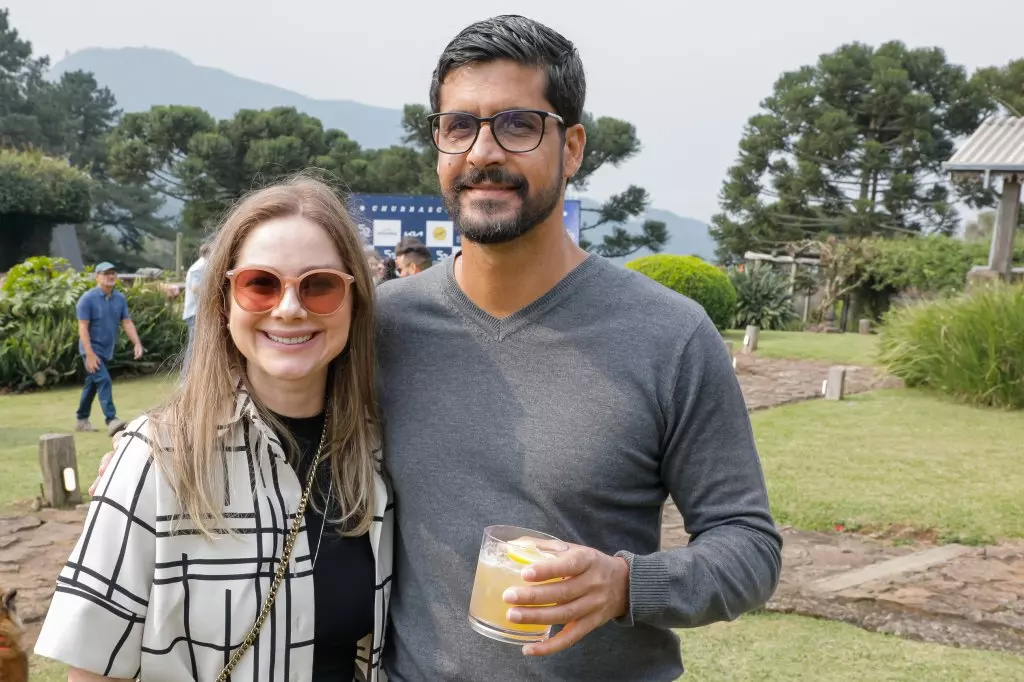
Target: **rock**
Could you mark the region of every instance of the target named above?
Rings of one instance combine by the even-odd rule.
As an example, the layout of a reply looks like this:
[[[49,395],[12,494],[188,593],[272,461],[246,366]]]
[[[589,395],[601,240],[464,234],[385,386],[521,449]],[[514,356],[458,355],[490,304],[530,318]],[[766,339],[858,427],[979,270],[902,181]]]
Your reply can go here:
[[[42,525],[42,521],[36,516],[26,515],[27,516],[5,517],[0,517],[0,536],[11,535],[18,532],[34,528]]]

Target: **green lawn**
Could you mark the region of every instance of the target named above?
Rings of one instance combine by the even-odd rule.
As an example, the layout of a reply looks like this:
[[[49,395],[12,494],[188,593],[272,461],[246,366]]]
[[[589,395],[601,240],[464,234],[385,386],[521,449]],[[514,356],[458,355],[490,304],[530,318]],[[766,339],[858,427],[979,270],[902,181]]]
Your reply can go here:
[[[919,682],[923,680],[942,680],[946,682],[974,682],[980,680],[1024,680],[1024,657],[1003,653],[958,649],[868,632],[850,625],[789,615],[759,614],[745,616],[732,623],[722,623],[703,628],[680,631],[686,673],[679,682]],[[32,681],[37,682],[65,682],[64,665],[38,658],[33,660]]]
[[[81,387],[66,387],[32,394],[0,396],[0,482],[0,509],[16,501],[29,500],[38,495],[41,481],[38,459],[38,438],[45,433],[67,433],[75,436],[81,486],[84,493],[95,477],[99,460],[111,447],[111,440],[103,430],[92,433],[74,433],[75,413],[81,391]],[[168,392],[172,379],[167,377],[149,378],[118,381],[114,383],[114,401],[120,417],[127,421],[158,404]],[[90,419],[96,429],[103,428],[103,414],[96,399]]]
[[[875,354],[878,342],[878,335],[861,335],[857,333],[831,334],[807,332],[762,331],[760,333],[756,354],[764,357],[802,359],[825,361],[837,364],[870,365],[876,362]],[[722,333],[724,338],[735,343],[735,352],[739,352],[742,345],[745,332],[741,330],[728,330]]]
[[[934,529],[939,539],[975,542],[1004,537],[1024,538],[1024,516],[1021,512],[1024,470],[1021,465],[1024,440],[1024,412],[1006,412],[965,407],[922,392],[895,389],[853,396],[842,402],[812,401],[756,412],[752,419],[777,522],[807,529],[825,529],[840,521],[848,527],[908,525],[920,529]]]
[[[722,623],[695,630],[681,631],[684,661],[687,671],[680,682],[920,682],[938,680],[945,682],[974,682],[982,680],[1024,680],[1024,657],[1010,654],[961,649],[907,640],[862,630],[847,624],[779,614],[747,615],[732,623]]]

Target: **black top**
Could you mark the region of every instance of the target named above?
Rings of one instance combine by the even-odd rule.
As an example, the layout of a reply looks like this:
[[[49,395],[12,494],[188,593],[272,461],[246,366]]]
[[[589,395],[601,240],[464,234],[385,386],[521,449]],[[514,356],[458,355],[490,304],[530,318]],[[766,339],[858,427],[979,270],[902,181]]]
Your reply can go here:
[[[373,631],[374,616],[375,563],[368,534],[355,537],[341,537],[330,523],[324,526],[324,517],[309,503],[305,515],[311,560],[315,556],[313,570],[315,607],[313,682],[348,680],[354,679],[357,642]],[[290,418],[274,414],[289,430],[298,443],[300,456],[296,473],[304,490],[322,433],[324,417],[323,413],[311,418]],[[330,483],[330,469],[327,461],[322,461],[316,475],[317,479],[311,499],[317,499],[320,510],[324,508]],[[330,494],[330,516],[338,516],[337,489]]]

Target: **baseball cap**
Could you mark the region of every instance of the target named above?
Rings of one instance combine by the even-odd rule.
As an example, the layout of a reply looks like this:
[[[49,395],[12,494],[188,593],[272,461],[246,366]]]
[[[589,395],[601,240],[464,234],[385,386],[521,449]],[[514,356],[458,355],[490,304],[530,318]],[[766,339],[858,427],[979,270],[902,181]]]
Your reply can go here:
[[[97,273],[101,273],[110,270],[116,270],[116,267],[111,263],[105,261],[97,264],[94,270]]]

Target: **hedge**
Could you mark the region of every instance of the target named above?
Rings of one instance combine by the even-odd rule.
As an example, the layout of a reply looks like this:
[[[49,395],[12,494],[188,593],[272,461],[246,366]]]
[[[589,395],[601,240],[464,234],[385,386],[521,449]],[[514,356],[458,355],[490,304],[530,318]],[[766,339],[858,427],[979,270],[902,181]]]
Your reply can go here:
[[[720,330],[731,326],[737,303],[737,294],[727,275],[721,270],[696,257],[665,254],[658,254],[640,258],[627,263],[625,267],[645,275],[665,286],[699,303]]]

